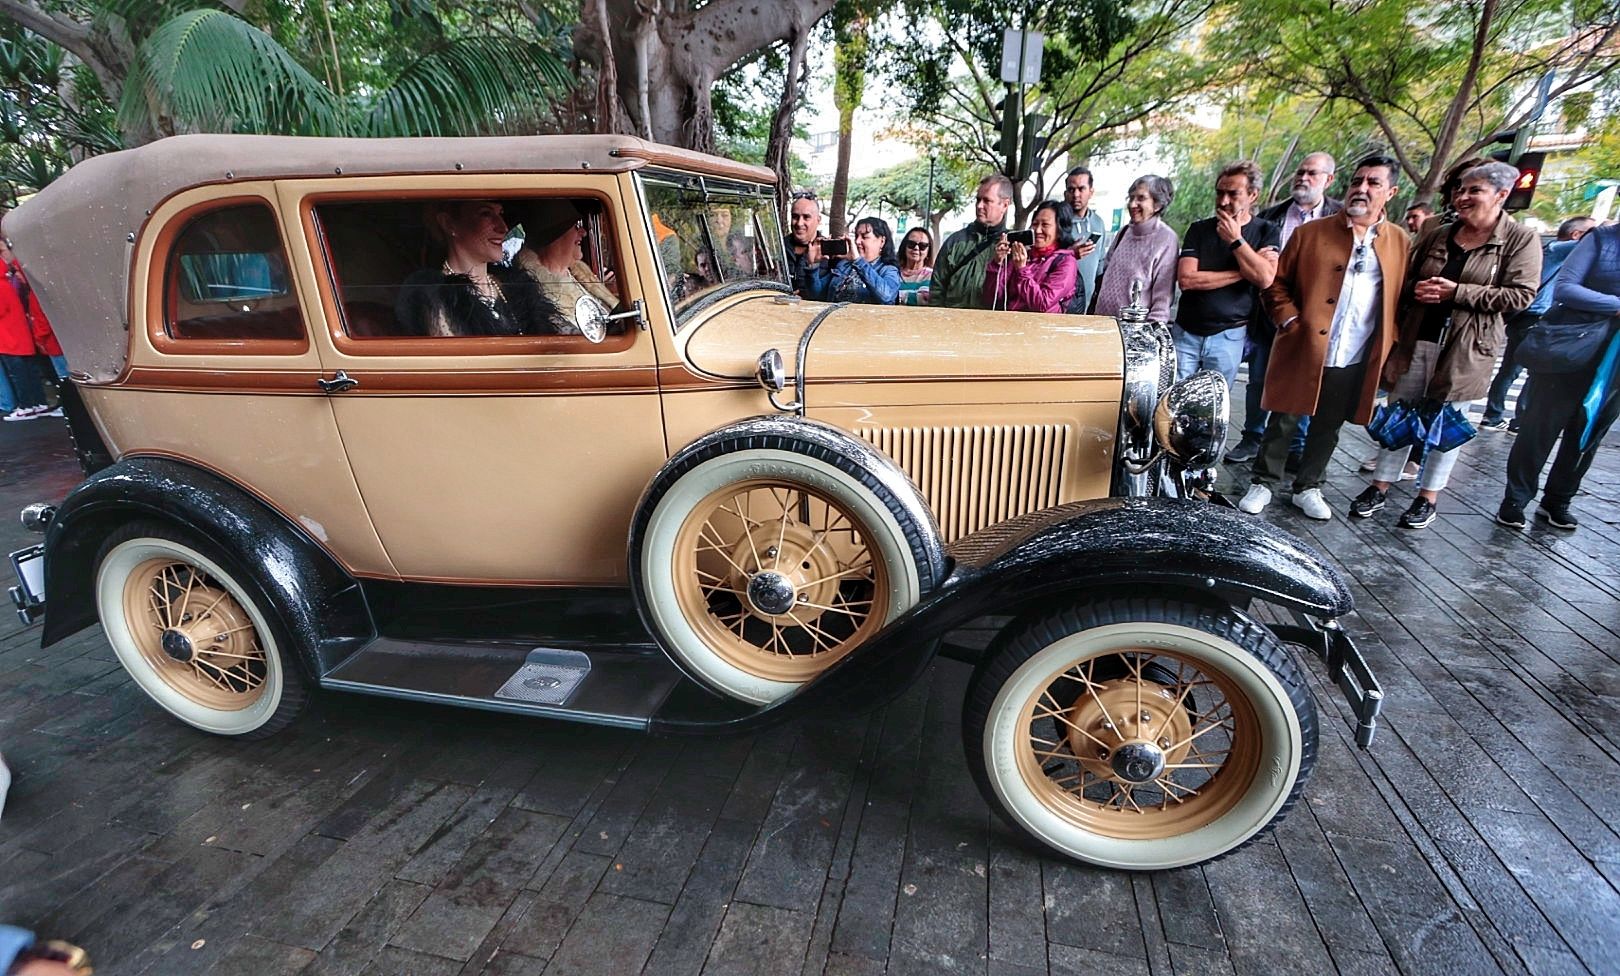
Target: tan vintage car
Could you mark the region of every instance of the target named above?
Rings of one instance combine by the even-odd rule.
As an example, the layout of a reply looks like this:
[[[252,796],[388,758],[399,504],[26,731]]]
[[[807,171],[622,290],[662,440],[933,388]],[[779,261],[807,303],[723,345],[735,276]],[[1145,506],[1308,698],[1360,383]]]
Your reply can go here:
[[[15,554],[17,607],[53,643],[99,621],[123,665],[154,702],[196,728],[228,736],[264,736],[292,722],[311,689],[368,693],[681,735],[749,730],[811,710],[871,708],[896,697],[943,652],[975,667],[962,718],[968,760],[988,802],[1013,826],[1062,856],[1125,869],[1165,869],[1217,857],[1258,835],[1297,801],[1315,758],[1318,714],[1289,641],[1322,655],[1370,743],[1380,699],[1375,680],[1333,619],[1353,609],[1343,578],[1323,557],[1282,531],[1231,512],[1209,488],[1226,429],[1227,387],[1212,373],[1171,385],[1167,330],[1132,311],[1122,319],[815,304],[790,296],[769,171],[617,136],[377,140],[190,135],[85,161],[10,216],[5,227],[75,366],[65,404],[86,479],[61,502],[24,511],[44,543]],[[986,616],[1009,622],[986,651],[952,644],[952,630]],[[1267,627],[1247,612],[1255,599],[1295,612],[1298,625]]]

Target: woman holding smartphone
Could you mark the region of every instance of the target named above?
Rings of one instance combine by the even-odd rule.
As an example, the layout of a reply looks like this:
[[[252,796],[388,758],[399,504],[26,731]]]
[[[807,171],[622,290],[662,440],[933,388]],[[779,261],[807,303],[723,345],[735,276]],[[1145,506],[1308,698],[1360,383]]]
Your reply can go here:
[[[1003,234],[995,247],[994,255],[987,268],[983,295],[986,307],[999,310],[1059,313],[1076,292],[1077,266],[1072,250],[1060,246],[1058,239],[1059,203],[1047,200],[1038,206],[1031,218],[1029,230],[1023,233]]]
[[[881,218],[867,217],[856,222],[853,236],[847,236],[833,245],[842,244],[842,257],[829,265],[821,265],[811,273],[815,297],[822,301],[876,304],[895,304],[900,288],[900,272],[889,226]],[[828,240],[820,243],[820,253],[832,255]]]

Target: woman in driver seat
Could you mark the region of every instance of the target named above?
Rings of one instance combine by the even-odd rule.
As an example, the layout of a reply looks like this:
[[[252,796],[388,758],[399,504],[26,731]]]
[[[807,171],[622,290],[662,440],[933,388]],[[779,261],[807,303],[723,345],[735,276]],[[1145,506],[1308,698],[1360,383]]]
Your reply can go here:
[[[583,245],[585,239],[584,216],[577,200],[532,200],[515,213],[525,232],[524,242],[514,258],[514,264],[533,276],[546,296],[558,307],[559,315],[555,330],[561,334],[579,334],[580,330],[573,321],[576,304],[581,297],[590,295],[611,311],[618,305],[618,297],[600,282],[584,260]]]
[[[505,264],[503,246],[509,230],[500,203],[492,200],[450,200],[430,202],[424,209],[424,221],[433,249],[444,256],[439,266],[423,268],[407,278],[396,302],[396,314],[404,336],[436,337],[536,335],[556,333],[555,323],[560,318],[556,304],[547,296],[536,279],[525,270]]]

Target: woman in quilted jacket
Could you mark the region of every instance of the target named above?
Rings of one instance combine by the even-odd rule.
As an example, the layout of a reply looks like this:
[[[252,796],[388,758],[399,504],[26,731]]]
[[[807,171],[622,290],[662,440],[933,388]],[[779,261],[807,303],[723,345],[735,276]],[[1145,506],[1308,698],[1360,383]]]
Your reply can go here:
[[[1001,236],[985,275],[984,302],[987,307],[1000,310],[1060,313],[1076,292],[1077,266],[1072,250],[1058,246],[1059,203],[1047,200],[1039,206],[1031,217],[1030,227],[1034,243],[1028,246],[1020,242],[1009,243],[1005,234]]]

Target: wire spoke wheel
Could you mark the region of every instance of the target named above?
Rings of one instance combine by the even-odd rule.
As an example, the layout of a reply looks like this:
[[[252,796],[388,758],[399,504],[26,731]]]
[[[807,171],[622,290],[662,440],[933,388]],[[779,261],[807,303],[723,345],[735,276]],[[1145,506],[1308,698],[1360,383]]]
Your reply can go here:
[[[677,535],[672,570],[676,596],[696,633],[717,656],[747,674],[775,681],[804,682],[854,649],[888,619],[890,586],[885,561],[874,554],[870,530],[847,505],[819,490],[767,481],[748,481],[716,489],[692,507]]]
[[[1056,814],[1101,835],[1126,839],[1157,839],[1195,830],[1222,816],[1249,790],[1260,768],[1259,730],[1254,705],[1234,682],[1208,664],[1171,652],[1143,649],[1090,656],[1051,674],[1023,704],[1025,740],[1018,768],[1032,792]]]
[[[145,561],[126,577],[123,596],[126,618],[135,623],[131,634],[141,653],[154,672],[174,690],[201,706],[230,711],[252,706],[263,691],[268,672],[267,658],[252,620],[234,597],[205,571],[187,563],[158,558]]]
[[[964,705],[963,734],[971,770],[992,806],[1010,825],[1050,850],[1085,863],[1129,870],[1161,870],[1206,862],[1240,848],[1282,818],[1298,799],[1316,758],[1316,713],[1302,674],[1292,655],[1266,627],[1235,608],[1161,597],[1104,597],[1017,620],[998,639],[975,676]]]
[[[292,722],[307,700],[302,677],[288,662],[289,637],[275,606],[249,573],[216,546],[167,524],[141,521],[122,526],[108,536],[97,555],[95,585],[97,610],[110,645],[131,678],[154,702],[187,725],[219,735],[254,738],[270,735]]]

